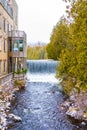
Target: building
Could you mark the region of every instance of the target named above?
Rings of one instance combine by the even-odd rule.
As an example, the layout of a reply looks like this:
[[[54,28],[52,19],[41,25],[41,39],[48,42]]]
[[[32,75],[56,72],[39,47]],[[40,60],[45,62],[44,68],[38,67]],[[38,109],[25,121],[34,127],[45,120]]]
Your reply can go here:
[[[16,70],[26,68],[26,45],[27,47],[26,42],[26,35],[24,31],[14,30],[13,30],[9,32],[8,43],[8,53],[9,51],[8,56],[8,60],[9,68],[8,66],[9,73],[13,71],[18,71]]]
[[[19,31],[18,28],[18,8],[17,4],[15,0],[0,0],[0,78],[7,75],[11,72],[16,70],[20,67],[23,68],[21,67],[25,68],[26,66],[26,39],[26,35],[24,31]]]

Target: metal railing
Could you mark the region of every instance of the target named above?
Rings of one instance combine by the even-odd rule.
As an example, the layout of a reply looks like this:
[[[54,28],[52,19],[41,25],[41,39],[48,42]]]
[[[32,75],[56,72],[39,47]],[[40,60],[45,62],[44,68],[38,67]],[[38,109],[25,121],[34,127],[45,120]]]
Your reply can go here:
[[[21,38],[19,37],[26,38],[26,35],[24,31],[16,30],[11,30],[13,31],[9,31],[8,37],[18,37]]]

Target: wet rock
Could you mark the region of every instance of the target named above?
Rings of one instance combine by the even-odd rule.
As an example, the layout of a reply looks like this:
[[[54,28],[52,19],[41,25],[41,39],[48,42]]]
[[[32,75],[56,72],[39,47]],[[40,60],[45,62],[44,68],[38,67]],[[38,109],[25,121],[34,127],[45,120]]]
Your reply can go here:
[[[68,107],[72,104],[71,103],[70,101],[65,101],[62,105],[62,106],[67,107]]]
[[[84,120],[87,121],[87,112],[84,112],[83,117]]]
[[[69,99],[65,102],[64,103],[63,107],[64,105],[67,106],[66,109],[66,113],[69,117],[74,118],[74,119],[79,121],[82,122],[87,122],[87,93],[86,92],[82,93],[84,92],[77,93],[74,89],[70,94]],[[72,103],[67,103],[70,101]]]
[[[21,117],[18,116],[11,113],[10,115],[9,113],[9,118],[15,120],[13,121],[18,122],[22,121]]]
[[[0,116],[0,128],[1,130],[5,130],[6,128],[7,122],[5,113],[2,113]]]
[[[17,115],[16,117],[15,115],[14,120],[15,122],[19,122],[23,120],[19,117]]]
[[[72,117],[76,117],[76,116],[78,109],[75,107],[69,107],[69,110],[65,113],[68,115]]]
[[[25,80],[15,80],[14,83],[15,88],[18,88],[20,90],[25,89]]]
[[[14,83],[13,85],[10,81],[7,85],[6,83],[4,86],[1,87],[0,85],[0,130],[6,130],[8,126],[9,129],[14,123],[12,122],[18,122],[22,120],[21,118],[15,115],[9,115],[9,113],[11,109],[12,102],[14,102],[16,97],[15,96],[15,92],[16,92],[20,89],[18,87],[14,88]]]
[[[83,121],[82,123],[81,121],[81,125],[85,126],[86,124],[87,123]]]
[[[72,106],[74,107],[69,107],[68,111],[66,113],[67,115],[73,117],[75,119],[82,120],[83,116],[83,111],[78,109],[79,108]]]

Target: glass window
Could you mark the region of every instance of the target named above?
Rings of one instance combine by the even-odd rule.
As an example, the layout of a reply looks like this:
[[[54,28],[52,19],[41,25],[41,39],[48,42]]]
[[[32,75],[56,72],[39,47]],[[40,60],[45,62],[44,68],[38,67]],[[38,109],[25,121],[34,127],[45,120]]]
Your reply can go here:
[[[4,61],[4,72],[6,72],[6,61]]]
[[[10,23],[8,28],[10,28],[7,30],[11,31],[11,26]]]
[[[0,13],[0,30],[2,27],[2,18]]]
[[[23,40],[19,40],[19,51],[23,51]]]
[[[2,48],[2,37],[0,37],[0,52]]]
[[[9,35],[9,22],[7,25],[7,32]]]
[[[19,51],[18,46],[18,40],[14,40],[14,44],[13,49],[14,52]]]
[[[6,32],[6,19],[4,17],[4,32]]]
[[[4,52],[6,52],[6,39],[4,39]]]
[[[9,49],[11,53],[12,50],[12,40],[9,40]]]
[[[2,61],[0,59],[0,75],[1,73],[1,68],[2,70],[1,65]]]

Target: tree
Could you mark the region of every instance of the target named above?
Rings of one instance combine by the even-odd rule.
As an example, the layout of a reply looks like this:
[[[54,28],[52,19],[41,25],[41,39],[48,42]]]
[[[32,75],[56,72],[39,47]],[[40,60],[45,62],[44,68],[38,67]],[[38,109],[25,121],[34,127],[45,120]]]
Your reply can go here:
[[[69,20],[68,21],[70,21],[71,18],[72,20],[70,24],[69,38],[69,42],[70,46],[67,46],[65,50],[63,52],[62,50],[61,56],[60,58],[61,62],[58,68],[57,69],[57,77],[60,76],[61,76],[66,87],[64,87],[66,91],[66,92],[70,91],[75,87],[79,89],[81,91],[87,91],[87,16],[87,1],[77,0],[66,0],[71,3],[70,4],[68,11],[67,11],[69,15],[68,15]]]
[[[32,46],[34,47],[29,46],[27,50],[27,58],[30,59],[46,59],[47,57],[46,51],[46,47],[45,46],[41,46],[37,45],[39,46]]]
[[[47,46],[47,50],[48,58],[56,60],[60,58],[61,51],[65,48],[66,48],[68,41],[69,28],[68,27],[66,22],[64,18],[61,18],[59,22],[57,23],[52,32],[52,34],[50,38],[50,42]]]

